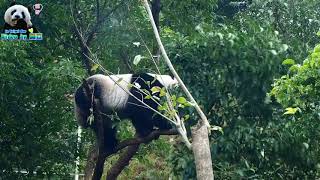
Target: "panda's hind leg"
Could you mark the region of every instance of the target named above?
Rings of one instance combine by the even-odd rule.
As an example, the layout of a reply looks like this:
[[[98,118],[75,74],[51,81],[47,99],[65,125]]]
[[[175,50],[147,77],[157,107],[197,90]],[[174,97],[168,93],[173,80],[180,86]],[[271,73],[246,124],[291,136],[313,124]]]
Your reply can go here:
[[[143,116],[143,113],[136,115],[132,117],[131,118],[132,123],[135,128],[137,133],[140,137],[144,137],[150,134],[153,130],[153,126],[154,126],[151,118],[147,116]]]
[[[155,126],[161,130],[167,130],[172,129],[172,126],[169,121],[165,119],[159,115],[155,115],[153,119],[154,123]]]

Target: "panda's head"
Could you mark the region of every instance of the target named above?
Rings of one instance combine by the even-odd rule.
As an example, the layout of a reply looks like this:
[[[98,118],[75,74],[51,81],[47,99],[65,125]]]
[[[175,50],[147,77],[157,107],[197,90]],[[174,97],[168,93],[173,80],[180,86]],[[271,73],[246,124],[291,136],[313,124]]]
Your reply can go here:
[[[163,86],[170,89],[178,86],[179,85],[177,79],[170,75],[160,75],[148,73],[148,75],[149,75],[156,78]]]
[[[18,25],[18,22],[24,21],[27,25],[28,27],[32,27],[30,11],[31,10],[22,5],[18,5],[14,3],[12,3],[10,7],[6,10],[4,17],[5,22],[11,26],[14,27]]]

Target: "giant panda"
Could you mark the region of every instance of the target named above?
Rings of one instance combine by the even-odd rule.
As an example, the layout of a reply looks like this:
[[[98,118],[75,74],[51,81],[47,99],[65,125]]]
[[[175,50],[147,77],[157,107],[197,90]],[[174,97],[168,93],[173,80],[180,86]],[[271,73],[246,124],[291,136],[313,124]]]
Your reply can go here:
[[[143,90],[147,90],[150,94],[152,88],[157,86],[161,88],[165,87],[169,89],[177,86],[178,84],[176,79],[168,75],[159,75],[147,73],[142,73],[138,74],[130,74],[112,75],[108,76],[99,74],[91,76],[86,80],[90,88],[93,89],[93,96],[99,102],[103,117],[104,129],[105,150],[111,152],[113,151],[117,144],[116,133],[116,129],[109,115],[110,115],[116,112],[120,119],[130,119],[135,128],[138,135],[142,137],[147,136],[156,127],[163,130],[172,128],[171,127],[170,123],[162,117],[146,107],[139,101],[136,98],[142,101],[154,109],[157,109],[158,105],[154,100],[149,99],[145,99],[146,95],[140,92]],[[90,124],[87,120],[91,113],[90,108],[92,108],[92,97],[87,97],[84,85],[83,84],[75,91],[75,115],[79,125],[84,128],[91,127],[97,134],[97,128],[95,122]],[[159,102],[159,93],[155,93],[157,102]],[[131,94],[137,98],[130,96],[127,92],[133,93]]]
[[[19,5],[14,2],[10,4],[10,7],[5,11],[4,18],[5,22],[4,27],[2,31],[2,33],[6,33],[6,29],[7,30],[23,30],[26,32],[24,33],[7,33],[8,34],[18,34],[20,37],[20,34],[26,34],[29,38],[29,34],[32,33],[37,33],[38,31],[33,25],[31,21],[31,13],[30,15],[31,9],[26,7],[22,5]]]

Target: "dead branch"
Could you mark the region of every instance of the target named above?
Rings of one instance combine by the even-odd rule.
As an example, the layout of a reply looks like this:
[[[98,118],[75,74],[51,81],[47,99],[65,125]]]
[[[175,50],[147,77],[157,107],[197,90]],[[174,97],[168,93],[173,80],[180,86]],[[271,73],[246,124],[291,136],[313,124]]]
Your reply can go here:
[[[79,15],[75,16],[78,11],[78,7],[76,2],[72,7],[71,0],[70,3],[70,9],[72,16],[73,23],[73,27],[75,34],[79,41],[80,49],[81,56],[83,65],[84,65],[86,70],[89,75],[92,75],[92,64],[89,57],[91,57],[90,50],[91,43],[92,43],[95,38],[95,35],[100,31],[103,24],[107,21],[109,16],[113,13],[119,8],[127,1],[124,0],[120,2],[120,3],[116,5],[107,13],[102,13],[101,10],[102,10],[106,7],[107,1],[105,1],[103,5],[103,9],[101,9],[101,5],[100,0],[96,0],[96,20],[93,25],[91,29],[89,32],[82,29],[83,24],[79,24],[79,21],[77,20],[78,16]]]

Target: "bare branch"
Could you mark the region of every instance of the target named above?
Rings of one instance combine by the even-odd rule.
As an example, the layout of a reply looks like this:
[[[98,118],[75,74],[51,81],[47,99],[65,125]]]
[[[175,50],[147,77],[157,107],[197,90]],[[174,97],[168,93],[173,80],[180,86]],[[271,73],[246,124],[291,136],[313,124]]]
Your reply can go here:
[[[148,3],[148,0],[143,0],[143,2],[145,9],[146,9],[149,16],[149,19],[152,25],[154,33],[163,56],[164,56],[164,59],[170,70],[182,88],[182,89],[190,100],[193,105],[194,103],[194,106],[201,118],[203,123],[209,128],[210,128],[210,125],[205,114],[203,112],[193,97],[187,88],[184,83],[179,76],[173,66],[167,54],[163,45],[158,31],[156,25],[152,16],[152,13]]]
[[[87,38],[86,38],[87,40],[86,41],[87,45],[90,45],[91,41],[93,40],[96,33],[98,33],[99,30],[102,24],[106,23],[105,22],[112,13],[113,13],[119,8],[127,1],[125,0],[122,1],[118,4],[111,10],[106,14],[102,16],[104,17],[102,18],[101,19],[101,15],[99,10],[99,15],[98,17],[97,15],[97,20],[95,24],[92,28],[92,29],[88,34]],[[101,6],[100,5],[97,0],[97,5],[98,5]],[[97,10],[100,9],[100,6],[99,8],[97,6]],[[98,15],[98,11],[97,14]]]

